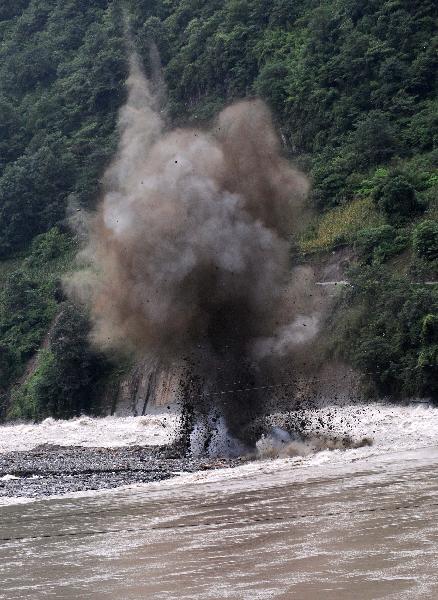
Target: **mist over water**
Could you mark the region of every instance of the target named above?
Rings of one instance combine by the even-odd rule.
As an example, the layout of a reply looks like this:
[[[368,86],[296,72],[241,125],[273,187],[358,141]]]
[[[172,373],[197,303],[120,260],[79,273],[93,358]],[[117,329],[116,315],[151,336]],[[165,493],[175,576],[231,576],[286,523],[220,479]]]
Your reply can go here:
[[[69,292],[90,305],[93,322],[93,339],[102,347],[124,349],[141,356],[150,355],[168,369],[174,364],[184,364],[187,375],[185,394],[195,413],[204,415],[206,419],[223,418],[232,435],[243,440],[255,437],[244,428],[260,411],[266,395],[256,391],[260,386],[273,381],[276,356],[283,359],[291,349],[309,341],[318,331],[318,320],[302,302],[291,302],[292,297],[302,295],[300,272],[292,282],[289,267],[289,238],[302,227],[308,182],[303,174],[291,166],[281,155],[280,143],[268,108],[261,100],[246,100],[225,108],[208,128],[168,130],[136,56],[131,56],[128,82],[128,99],[119,116],[119,147],[116,157],[104,176],[105,193],[97,212],[91,220],[89,242],[83,253],[91,267],[77,275],[68,284]]]

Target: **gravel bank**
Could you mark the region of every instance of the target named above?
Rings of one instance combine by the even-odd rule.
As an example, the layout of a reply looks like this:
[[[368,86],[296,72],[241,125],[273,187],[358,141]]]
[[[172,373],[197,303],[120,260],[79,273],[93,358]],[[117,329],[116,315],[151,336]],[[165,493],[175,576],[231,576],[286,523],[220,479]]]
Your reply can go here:
[[[201,470],[236,466],[240,461],[236,459],[221,459],[169,457],[169,450],[164,448],[148,447],[92,448],[86,447],[66,447],[45,445],[26,452],[15,452],[0,454],[0,497],[29,497],[34,498],[81,491],[115,488],[124,485],[164,480],[175,476],[183,472],[193,472]]]

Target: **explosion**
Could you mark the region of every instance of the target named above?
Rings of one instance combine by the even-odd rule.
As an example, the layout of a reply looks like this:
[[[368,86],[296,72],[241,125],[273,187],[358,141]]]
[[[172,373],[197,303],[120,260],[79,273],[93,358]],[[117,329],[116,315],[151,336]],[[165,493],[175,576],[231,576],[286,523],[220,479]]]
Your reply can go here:
[[[124,348],[140,356],[151,355],[165,365],[185,363],[187,376],[186,399],[198,414],[210,414],[213,407],[224,420],[232,435],[247,442],[255,439],[246,426],[260,412],[263,394],[256,390],[272,379],[272,369],[267,358],[277,353],[283,357],[291,345],[305,342],[318,328],[313,316],[306,333],[297,330],[297,307],[290,304],[289,239],[302,224],[303,206],[308,188],[306,177],[284,159],[269,109],[258,99],[245,100],[224,108],[209,129],[180,128],[169,132],[156,107],[156,102],[136,56],[131,59],[127,103],[120,111],[119,126],[120,142],[116,157],[104,176],[104,197],[91,223],[89,240],[85,253],[92,268],[70,281],[70,289],[91,307],[94,341],[102,347]]]

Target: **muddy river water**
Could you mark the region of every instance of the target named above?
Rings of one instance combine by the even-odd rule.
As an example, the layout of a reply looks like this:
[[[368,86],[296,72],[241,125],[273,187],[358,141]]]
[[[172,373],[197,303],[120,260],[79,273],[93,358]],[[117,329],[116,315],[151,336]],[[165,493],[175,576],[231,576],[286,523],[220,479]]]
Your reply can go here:
[[[63,599],[158,599],[328,599],[429,599],[438,597],[438,411],[427,407],[383,408],[374,407],[364,410],[358,428],[371,429],[376,439],[373,447],[319,452],[310,456],[256,461],[230,469],[184,474],[172,479],[124,488],[28,501],[8,498],[0,508],[0,596],[1,600],[50,598]]]

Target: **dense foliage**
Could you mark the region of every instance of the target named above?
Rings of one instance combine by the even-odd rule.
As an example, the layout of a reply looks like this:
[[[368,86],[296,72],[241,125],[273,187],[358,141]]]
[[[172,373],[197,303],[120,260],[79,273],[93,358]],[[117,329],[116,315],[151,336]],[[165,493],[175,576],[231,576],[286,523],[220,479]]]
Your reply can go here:
[[[114,151],[114,129],[116,113],[124,97],[123,84],[126,72],[126,62],[122,20],[116,6],[106,0],[88,2],[81,0],[32,0],[28,2],[5,1],[0,13],[0,137],[0,257],[6,257],[28,246],[32,237],[47,230],[64,219],[67,205],[89,204],[98,194],[99,177],[106,162]]]
[[[101,0],[90,3],[82,0],[5,0],[0,6],[0,260],[0,373],[0,417],[10,407],[11,416],[39,418],[49,415],[64,416],[91,409],[94,385],[105,371],[105,361],[90,351],[86,334],[87,322],[83,316],[70,316],[72,333],[66,337],[60,328],[67,315],[59,277],[71,266],[74,253],[72,240],[53,225],[59,225],[64,231],[66,215],[92,204],[99,195],[99,178],[116,145],[115,127],[117,111],[125,97],[124,84],[127,68],[123,18],[117,3]],[[42,343],[45,348],[36,355]]]
[[[337,315],[342,314],[340,322],[335,318],[332,323],[339,354],[344,357],[349,357],[350,362],[372,379],[380,393],[398,398],[420,395],[438,397],[437,361],[438,357],[438,286],[426,286],[408,282],[405,278],[392,274],[385,266],[361,266],[350,273],[351,288],[341,300]]]
[[[115,149],[117,111],[123,101],[127,62],[125,15],[129,15],[134,43],[148,69],[151,41],[159,47],[167,89],[168,121],[202,123],[226,103],[245,96],[260,95],[271,105],[288,155],[308,171],[313,181],[312,202],[317,215],[299,244],[305,260],[317,260],[318,254],[348,245],[357,267],[350,274],[353,285],[339,300],[333,346],[341,356],[366,373],[379,392],[400,397],[406,395],[437,395],[438,365],[436,332],[437,312],[436,286],[422,284],[438,279],[438,160],[437,43],[436,2],[429,0],[99,0],[3,0],[0,9],[0,394],[12,415],[39,418],[48,414],[63,416],[92,408],[91,390],[107,375],[107,363],[88,347],[86,317],[65,302],[59,280],[72,263],[74,244],[66,231],[65,217],[83,206],[90,206],[99,196],[99,177]]]
[[[364,174],[372,173],[380,164],[404,163],[419,152],[426,155],[422,172],[414,168],[417,179],[428,175],[436,165],[437,155],[434,151],[438,122],[438,106],[436,94],[437,50],[436,3],[432,0],[323,0],[234,0],[218,1],[170,0],[166,2],[131,2],[136,18],[138,44],[146,56],[149,39],[155,39],[164,61],[169,91],[171,117],[177,120],[183,118],[202,119],[212,114],[221,104],[234,98],[254,94],[262,95],[273,108],[282,130],[284,140],[291,154],[306,157],[314,178],[314,201],[323,209],[350,199],[360,188]]]
[[[73,248],[71,240],[56,229],[52,229],[46,234],[42,234],[34,239],[29,256],[16,268],[5,274],[0,294],[0,346],[1,350],[0,373],[1,388],[6,388],[9,383],[22,373],[27,362],[39,347],[58,309],[58,304],[62,297],[59,287],[59,278],[72,258]]]

